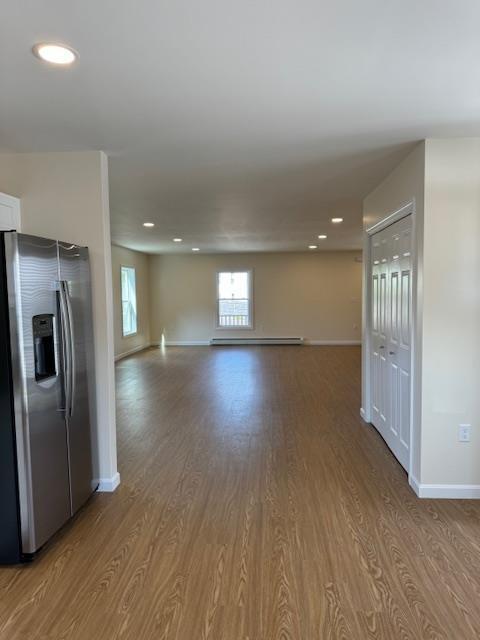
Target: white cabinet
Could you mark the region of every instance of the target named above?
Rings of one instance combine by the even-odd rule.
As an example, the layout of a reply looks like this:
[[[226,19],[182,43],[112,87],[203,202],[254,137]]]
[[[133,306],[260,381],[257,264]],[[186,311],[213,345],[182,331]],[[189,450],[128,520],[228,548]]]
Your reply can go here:
[[[20,199],[1,193],[0,192],[0,230],[14,230],[21,231]]]

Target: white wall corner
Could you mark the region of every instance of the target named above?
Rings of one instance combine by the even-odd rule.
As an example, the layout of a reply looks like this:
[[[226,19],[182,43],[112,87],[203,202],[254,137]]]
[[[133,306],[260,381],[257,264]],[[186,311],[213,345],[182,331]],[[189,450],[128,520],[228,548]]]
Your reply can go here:
[[[111,478],[99,478],[97,481],[98,485],[97,492],[114,492],[120,483],[120,475],[117,471]]]
[[[118,361],[128,356],[133,354],[147,349],[151,347],[152,346],[149,342],[148,344],[140,345],[134,348],[122,353],[116,355],[115,357],[115,361]]]
[[[109,195],[108,160],[105,152],[100,152],[101,200],[103,236],[103,254],[105,274],[105,310],[106,314],[103,339],[104,343],[104,358],[103,365],[105,366],[104,381],[105,386],[102,395],[102,410],[106,419],[101,423],[102,412],[99,417],[99,424],[107,425],[99,452],[100,457],[99,462],[100,475],[104,474],[111,479],[107,482],[114,482],[117,475],[117,447],[115,386],[114,349],[114,315],[112,269],[111,241]],[[120,480],[118,475],[117,487]],[[113,491],[115,487],[109,490]]]

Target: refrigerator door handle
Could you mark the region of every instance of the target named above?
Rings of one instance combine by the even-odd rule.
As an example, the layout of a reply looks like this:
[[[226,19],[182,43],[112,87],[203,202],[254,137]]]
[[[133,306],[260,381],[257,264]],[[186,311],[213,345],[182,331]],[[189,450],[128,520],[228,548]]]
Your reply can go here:
[[[64,281],[65,298],[68,316],[69,339],[70,357],[70,392],[69,411],[68,415],[72,416],[74,411],[76,384],[76,369],[75,346],[74,324],[73,317],[73,313],[68,282]]]
[[[60,303],[59,307],[60,313],[61,340],[62,350],[63,388],[65,405],[64,410],[66,416],[70,415],[71,387],[71,371],[72,367],[71,356],[71,344],[69,334],[68,310],[65,292],[65,282],[60,280],[58,290]]]

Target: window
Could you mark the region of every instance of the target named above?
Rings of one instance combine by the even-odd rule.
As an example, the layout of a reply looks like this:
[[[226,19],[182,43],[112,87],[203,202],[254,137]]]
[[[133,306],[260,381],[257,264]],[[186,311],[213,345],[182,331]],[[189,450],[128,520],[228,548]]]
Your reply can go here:
[[[129,336],[137,333],[137,311],[136,288],[136,273],[134,267],[121,266],[121,284],[122,306],[122,326],[123,336]]]
[[[219,272],[217,275],[217,326],[220,328],[252,328],[252,318],[251,271],[238,272]]]

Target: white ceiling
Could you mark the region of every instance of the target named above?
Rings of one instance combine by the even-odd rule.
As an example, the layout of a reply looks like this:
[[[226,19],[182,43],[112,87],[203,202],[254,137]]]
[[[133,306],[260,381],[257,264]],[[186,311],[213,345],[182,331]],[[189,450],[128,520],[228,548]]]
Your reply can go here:
[[[360,246],[361,200],[422,137],[480,135],[480,2],[476,0],[262,0],[85,0],[79,3],[62,0],[10,0],[2,6],[0,45],[0,149],[17,151],[105,149],[110,157],[112,236],[117,244],[151,252],[186,251],[197,245],[204,251],[303,250],[323,231],[329,235],[322,248],[355,248]],[[80,52],[79,62],[69,70],[42,65],[30,52],[33,43],[43,40],[64,41]],[[336,228],[328,221],[332,215],[342,215],[346,221]],[[153,230],[142,229],[145,219],[157,223]],[[171,241],[175,235],[185,238],[180,247]]]

